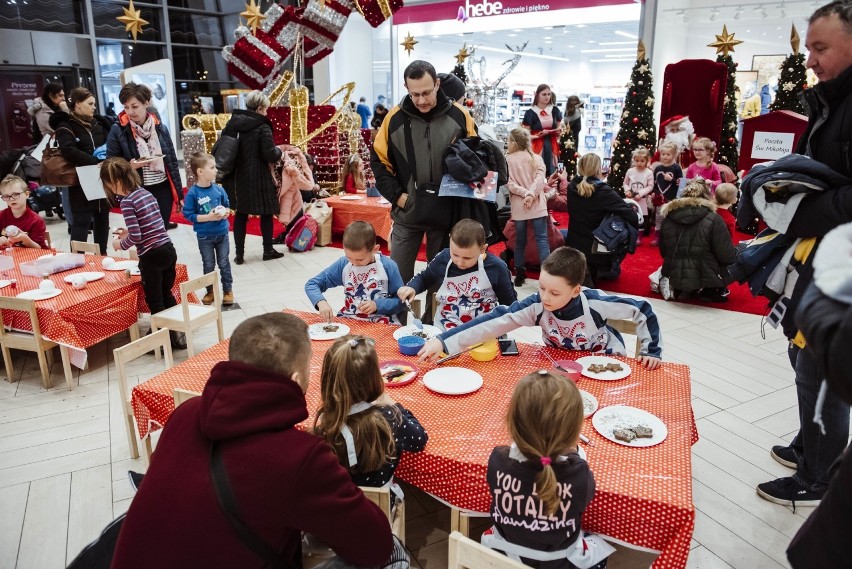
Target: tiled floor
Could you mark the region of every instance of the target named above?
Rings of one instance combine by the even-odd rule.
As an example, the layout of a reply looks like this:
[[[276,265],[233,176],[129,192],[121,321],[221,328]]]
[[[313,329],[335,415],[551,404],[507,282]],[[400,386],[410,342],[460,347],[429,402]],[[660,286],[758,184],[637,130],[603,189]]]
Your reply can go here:
[[[768,328],[762,337],[760,317],[721,310],[653,301],[664,332],[664,359],[688,364],[692,372],[693,404],[701,439],[692,449],[696,527],[688,567],[757,569],[786,567],[785,548],[811,509],[799,508],[795,512],[759,499],[753,490],[756,484],[791,472],[769,457],[769,446],[789,440],[798,425],[793,377],[785,355],[786,343],[780,334]],[[125,471],[142,468],[141,460],[130,460],[111,351],[129,340],[122,334],[91,349],[89,370],[75,370],[77,387],[71,393],[64,389],[60,365],[53,370],[54,389],[42,390],[36,359],[15,353],[17,382],[0,381],[0,568],[49,569],[62,567],[116,515],[127,509],[133,495]],[[283,259],[261,263],[259,238],[249,236],[245,266],[233,266],[238,309],[224,313],[226,336],[246,317],[287,307],[310,309],[302,288],[304,281],[342,254],[339,249],[321,248],[305,254],[287,254]],[[446,567],[449,512],[444,506],[415,489],[409,489],[407,540],[422,568],[435,569]],[[201,275],[200,259],[191,227],[183,225],[171,232],[181,262],[188,264],[190,276]],[[652,559],[648,554],[620,551],[612,558],[610,567],[647,567]],[[55,219],[48,222],[55,246],[61,249],[69,244],[63,222]],[[133,381],[145,380],[158,372],[153,357],[132,369]],[[212,326],[199,335],[198,348],[204,349],[217,341]],[[516,336],[530,343],[539,340],[533,330],[520,331]],[[533,293],[536,282],[530,280],[522,292]],[[481,531],[485,521],[473,525]]]

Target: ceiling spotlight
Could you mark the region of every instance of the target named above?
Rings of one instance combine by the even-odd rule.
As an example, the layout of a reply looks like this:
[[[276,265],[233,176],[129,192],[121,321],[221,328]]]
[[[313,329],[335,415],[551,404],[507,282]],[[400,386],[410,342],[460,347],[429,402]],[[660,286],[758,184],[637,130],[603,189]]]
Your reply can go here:
[[[782,18],[786,18],[785,4],[783,0],[780,4],[778,11],[778,15]]]
[[[709,18],[710,21],[715,21],[719,14],[719,12],[718,8],[714,8],[711,12]]]
[[[737,20],[741,18],[743,12],[743,8],[740,6],[738,7],[737,7],[735,12],[734,15],[734,19]]]
[[[758,15],[763,18],[766,18],[768,14],[767,13],[766,9],[761,5],[757,5],[754,9],[755,14]]]
[[[685,24],[688,20],[688,17],[685,11],[686,10],[678,10],[676,13],[676,17],[680,17]]]

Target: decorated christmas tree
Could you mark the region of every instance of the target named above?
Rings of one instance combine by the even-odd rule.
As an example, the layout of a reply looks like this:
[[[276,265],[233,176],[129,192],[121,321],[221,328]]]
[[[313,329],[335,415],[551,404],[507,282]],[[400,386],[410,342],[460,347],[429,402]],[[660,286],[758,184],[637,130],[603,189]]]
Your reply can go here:
[[[559,142],[560,154],[559,158],[564,166],[569,182],[576,174],[576,164],[579,156],[574,144],[574,137],[567,125],[559,138]]]
[[[654,120],[654,104],[651,68],[645,52],[644,44],[640,39],[637,55],[626,94],[618,134],[612,145],[612,154],[610,171],[607,180],[609,185],[621,195],[625,175],[631,165],[633,149],[643,145],[653,154],[655,145],[656,131]]]
[[[464,68],[465,64],[465,59],[474,53],[471,51],[464,45],[462,49],[456,55],[457,64],[451,72],[454,75],[461,79],[463,83],[467,84],[467,76]]]
[[[734,40],[734,34],[729,34],[724,24],[722,35],[716,35],[716,41],[707,46],[716,48],[717,62],[725,64],[728,70],[726,90],[724,101],[722,127],[715,159],[717,163],[726,165],[737,172],[738,157],[737,140],[737,129],[738,123],[737,104],[736,65],[729,53],[734,51],[735,46],[743,42],[740,40]]]
[[[808,88],[804,54],[799,53],[800,38],[794,25],[791,32],[791,45],[793,52],[786,58],[781,67],[781,73],[778,84],[778,89],[775,100],[771,106],[771,110],[790,110],[804,115],[804,109],[798,97],[799,93]]]

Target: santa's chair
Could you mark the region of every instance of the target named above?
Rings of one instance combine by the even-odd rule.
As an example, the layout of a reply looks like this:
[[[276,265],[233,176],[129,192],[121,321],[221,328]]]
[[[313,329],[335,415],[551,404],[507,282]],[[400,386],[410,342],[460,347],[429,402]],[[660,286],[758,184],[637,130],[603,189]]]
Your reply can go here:
[[[659,139],[666,137],[663,123],[669,118],[676,115],[688,116],[693,125],[696,137],[706,137],[714,141],[718,146],[721,134],[724,109],[724,103],[727,81],[727,65],[706,59],[682,60],[682,61],[667,65],[664,74],[661,104]],[[682,153],[680,162],[684,169],[695,160],[690,149]]]

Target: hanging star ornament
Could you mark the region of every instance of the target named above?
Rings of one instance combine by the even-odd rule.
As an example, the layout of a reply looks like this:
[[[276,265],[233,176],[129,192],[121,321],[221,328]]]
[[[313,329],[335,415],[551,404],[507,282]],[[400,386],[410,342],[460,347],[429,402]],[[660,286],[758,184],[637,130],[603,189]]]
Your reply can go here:
[[[248,27],[252,28],[252,32],[255,36],[258,26],[262,23],[266,16],[260,12],[260,7],[255,2],[255,0],[251,0],[248,4],[245,5],[245,10],[240,15],[241,17],[246,19]]]
[[[793,54],[798,54],[800,47],[800,37],[796,29],[795,25],[792,25],[790,40],[790,42]]]
[[[136,10],[134,7],[133,0],[130,0],[128,8],[122,8],[123,12],[123,15],[116,18],[120,22],[125,25],[125,31],[132,34],[134,42],[137,40],[137,35],[143,31],[142,28],[150,22],[141,18],[141,10]]]
[[[734,39],[734,34],[729,34],[726,25],[723,25],[723,31],[721,35],[715,33],[716,41],[707,45],[708,47],[712,47],[716,49],[716,54],[722,54],[723,57],[727,57],[730,52],[735,52],[735,46],[743,43],[743,40],[738,40]]]
[[[419,42],[408,32],[404,40],[400,45],[402,46],[409,56],[413,50],[415,45]]]
[[[468,49],[465,43],[462,49],[455,55],[456,61],[457,59],[457,64],[463,64],[467,57],[471,56],[473,53],[473,51]]]

